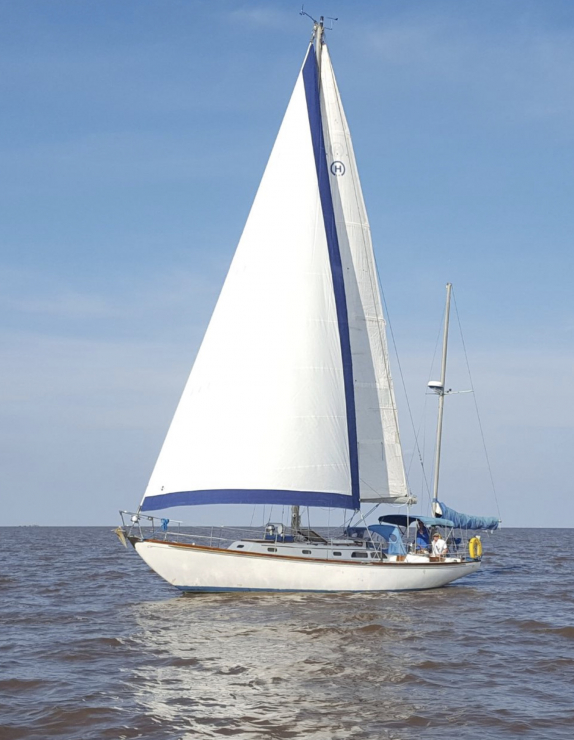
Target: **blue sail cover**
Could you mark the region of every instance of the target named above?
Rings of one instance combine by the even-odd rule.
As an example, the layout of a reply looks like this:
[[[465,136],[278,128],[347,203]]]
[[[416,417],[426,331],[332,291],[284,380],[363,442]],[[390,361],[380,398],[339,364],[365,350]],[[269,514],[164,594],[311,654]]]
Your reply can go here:
[[[441,502],[435,501],[432,504],[438,504],[442,513],[438,518],[451,520],[455,527],[463,529],[478,530],[494,530],[498,528],[500,523],[498,519],[494,517],[487,517],[473,516],[458,512]]]
[[[421,521],[424,525],[429,526],[439,525],[445,527],[453,527],[458,526],[445,517],[441,517],[439,522],[436,517],[431,517],[414,514],[409,515],[401,514],[392,514],[379,517],[379,523],[386,523],[407,527]]]

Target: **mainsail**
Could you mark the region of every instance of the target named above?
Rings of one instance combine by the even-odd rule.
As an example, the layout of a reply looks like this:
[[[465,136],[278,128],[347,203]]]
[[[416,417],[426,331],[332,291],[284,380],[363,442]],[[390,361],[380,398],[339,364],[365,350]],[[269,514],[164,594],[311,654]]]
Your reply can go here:
[[[327,155],[341,251],[346,264],[345,275],[354,373],[355,402],[357,413],[361,490],[361,501],[401,503],[416,503],[416,498],[409,497],[400,441],[397,409],[390,369],[385,323],[380,296],[369,223],[356,164],[350,133],[327,47],[322,46],[321,85]],[[381,475],[381,455],[386,459],[387,476]]]
[[[224,285],[193,368],[147,488],[141,508],[148,511],[178,505],[217,503],[256,503],[359,508],[360,500],[405,502],[408,496],[400,446],[395,400],[389,369],[384,323],[367,218],[348,129],[326,45],[319,44],[321,85],[313,44],[309,48],[258,191]]]

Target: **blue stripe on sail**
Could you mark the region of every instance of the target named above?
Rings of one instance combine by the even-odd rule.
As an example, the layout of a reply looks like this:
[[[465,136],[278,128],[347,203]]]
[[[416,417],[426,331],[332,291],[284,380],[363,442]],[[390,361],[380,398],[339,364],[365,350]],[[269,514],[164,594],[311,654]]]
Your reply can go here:
[[[264,504],[295,505],[337,508],[349,508],[349,495],[310,491],[272,490],[226,489],[175,492],[144,497],[141,507],[141,511],[150,511],[179,506],[210,504]]]
[[[360,507],[358,449],[352,358],[345,285],[327,164],[320,103],[317,61],[311,45],[303,69],[303,77],[320,194],[334,290],[342,358],[347,418],[348,439],[350,458],[352,504],[356,510]]]

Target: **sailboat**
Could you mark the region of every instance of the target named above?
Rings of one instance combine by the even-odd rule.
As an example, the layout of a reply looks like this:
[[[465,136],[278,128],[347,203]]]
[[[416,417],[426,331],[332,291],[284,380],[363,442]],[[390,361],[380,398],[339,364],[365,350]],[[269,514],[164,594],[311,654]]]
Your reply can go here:
[[[141,503],[117,531],[124,543],[130,541],[144,561],[168,582],[184,592],[273,591],[374,592],[437,588],[478,570],[482,556],[453,548],[446,556],[414,548],[408,543],[412,525],[440,530],[448,537],[454,523],[445,516],[418,517],[410,512],[417,499],[408,491],[382,308],[370,231],[349,131],[326,42],[322,17],[315,27],[276,140],[223,288]],[[243,536],[230,542],[169,531],[169,521],[149,514],[172,507],[215,504],[266,505],[291,509],[290,524],[267,522],[260,535]],[[405,505],[407,513],[381,518],[377,524],[349,527],[332,539],[302,525],[300,507],[339,509],[360,515],[361,503]]]

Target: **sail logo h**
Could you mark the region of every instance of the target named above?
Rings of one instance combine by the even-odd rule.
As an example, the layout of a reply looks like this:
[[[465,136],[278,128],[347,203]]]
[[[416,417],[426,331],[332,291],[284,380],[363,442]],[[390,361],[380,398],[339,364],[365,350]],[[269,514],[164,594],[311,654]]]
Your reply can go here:
[[[340,161],[333,161],[330,167],[331,173],[336,176],[343,176],[346,170],[345,165]]]

